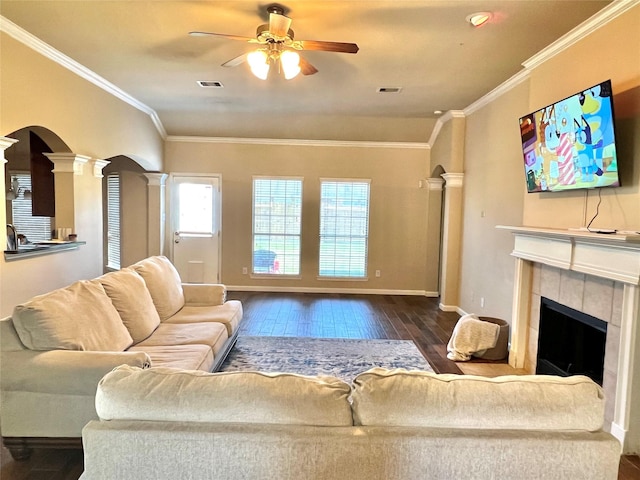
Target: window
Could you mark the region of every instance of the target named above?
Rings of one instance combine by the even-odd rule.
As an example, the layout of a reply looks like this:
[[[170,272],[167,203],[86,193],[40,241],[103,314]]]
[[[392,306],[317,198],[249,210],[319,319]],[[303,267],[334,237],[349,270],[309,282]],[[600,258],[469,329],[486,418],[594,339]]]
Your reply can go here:
[[[367,278],[367,262],[369,207],[369,193],[370,181],[366,180],[354,181],[330,180],[321,180],[320,235],[319,276],[327,277]]]
[[[300,252],[302,185],[302,179],[278,178],[259,178],[255,177],[253,187],[253,266],[252,270],[253,274],[300,275]]]
[[[32,188],[30,172],[10,172],[11,181],[17,181],[16,198],[11,201],[11,211],[12,217],[11,222],[15,228],[17,233],[24,235],[29,242],[46,241],[51,239],[51,218],[47,216],[32,216],[32,201],[31,194]]]
[[[120,221],[120,177],[118,173],[107,175],[107,260],[107,267],[114,269],[120,269],[121,257],[121,244]]]
[[[214,191],[213,186],[209,183],[178,183],[178,230],[182,236],[210,236],[214,234],[214,218],[213,207],[214,203],[213,199]]]

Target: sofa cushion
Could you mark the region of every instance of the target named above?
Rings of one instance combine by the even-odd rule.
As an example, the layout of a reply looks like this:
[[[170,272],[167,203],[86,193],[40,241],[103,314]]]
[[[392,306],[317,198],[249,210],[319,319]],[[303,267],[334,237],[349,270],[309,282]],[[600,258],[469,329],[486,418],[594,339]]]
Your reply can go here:
[[[207,345],[213,350],[214,356],[220,352],[225,343],[228,338],[227,331],[224,325],[220,323],[208,322],[193,324],[181,324],[161,323],[151,336],[135,346],[142,348],[149,346],[176,345],[192,345],[196,344]]]
[[[234,372],[211,373],[161,368],[143,369],[121,366],[106,375],[99,383],[96,398],[96,407],[99,417],[104,420],[131,420],[203,422],[218,423],[222,422],[332,426],[352,426],[351,410],[348,399],[350,388],[345,382],[333,377],[312,377],[282,373]]]
[[[392,426],[413,426],[455,428],[545,430],[579,430],[596,431],[602,428],[604,417],[604,398],[602,389],[588,377],[576,376],[565,378],[545,375],[509,376],[490,378],[468,375],[436,374],[429,372],[375,368],[355,377],[352,397],[355,423],[361,425]]]
[[[165,256],[154,256],[143,260],[131,266],[144,280],[148,289],[161,321],[165,320],[173,315],[182,308],[185,302],[179,274],[171,262]]]
[[[26,303],[15,306],[12,318],[15,328],[21,340],[26,347],[33,350],[52,350],[123,351],[133,343],[132,337],[122,322],[118,313],[100,283],[94,280],[76,282],[69,286],[35,297]]]
[[[210,346],[202,344],[172,345],[149,345],[141,346],[138,344],[127,350],[130,352],[143,352],[147,354],[150,359],[152,367],[168,367],[177,369],[211,371],[215,361],[214,352]]]
[[[171,323],[180,324],[185,323],[190,324],[204,322],[216,322],[224,324],[227,330],[228,335],[231,336],[237,329],[242,318],[243,314],[242,305],[240,301],[234,300],[230,300],[221,305],[211,306],[194,306],[186,305],[174,315],[171,318],[167,319],[167,323]]]
[[[101,284],[118,312],[122,321],[132,337],[134,343],[138,343],[150,336],[160,323],[160,318],[144,280],[135,270],[127,268],[118,271],[112,272],[102,276],[97,279]]]

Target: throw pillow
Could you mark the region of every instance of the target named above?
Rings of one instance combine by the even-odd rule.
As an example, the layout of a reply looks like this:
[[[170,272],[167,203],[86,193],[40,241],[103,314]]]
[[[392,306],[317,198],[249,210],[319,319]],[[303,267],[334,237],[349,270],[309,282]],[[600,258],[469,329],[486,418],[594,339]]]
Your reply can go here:
[[[154,256],[143,260],[131,266],[144,280],[162,322],[173,315],[183,307],[185,302],[180,278],[179,274],[171,262],[165,256]]]
[[[117,310],[125,326],[128,330],[135,345],[150,336],[160,323],[160,318],[154,304],[151,296],[142,277],[132,269],[127,268],[118,271],[112,272],[102,276],[97,279],[101,284]]]
[[[67,287],[53,291],[47,294],[35,297],[31,300],[14,308],[12,319],[17,332],[21,340],[26,347],[33,350],[52,350],[123,351],[132,344],[132,337],[122,322],[118,313],[101,285],[94,281],[78,281]]]

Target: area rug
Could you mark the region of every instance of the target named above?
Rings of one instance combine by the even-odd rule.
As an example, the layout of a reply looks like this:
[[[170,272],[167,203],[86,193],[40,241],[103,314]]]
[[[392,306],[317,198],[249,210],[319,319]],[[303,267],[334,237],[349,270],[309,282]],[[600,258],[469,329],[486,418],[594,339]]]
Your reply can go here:
[[[327,375],[340,378],[350,383],[356,375],[374,367],[397,368],[434,371],[411,340],[351,339],[239,336],[236,344],[221,367],[220,371],[243,371],[288,372],[306,375]]]

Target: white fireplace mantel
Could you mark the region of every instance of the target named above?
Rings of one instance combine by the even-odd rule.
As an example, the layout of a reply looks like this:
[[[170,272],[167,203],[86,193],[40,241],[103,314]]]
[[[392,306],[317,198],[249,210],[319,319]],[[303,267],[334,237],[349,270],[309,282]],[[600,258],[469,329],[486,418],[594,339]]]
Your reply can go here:
[[[521,259],[596,276],[635,285],[640,285],[640,234],[608,234],[594,233],[582,230],[563,230],[528,227],[497,226],[497,228],[510,230],[514,233],[515,243],[512,255]]]
[[[564,230],[533,227],[498,225],[497,229],[510,230],[514,236],[514,247],[512,254],[516,259],[509,358],[509,364],[515,368],[524,368],[528,337],[533,265],[537,263],[620,282],[623,286],[622,312],[614,412],[611,432],[622,442],[624,452],[637,453],[640,449],[640,330],[638,326],[640,313],[640,234],[611,234],[595,233],[582,230]]]

